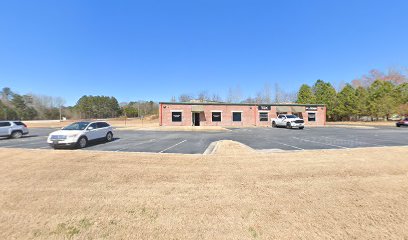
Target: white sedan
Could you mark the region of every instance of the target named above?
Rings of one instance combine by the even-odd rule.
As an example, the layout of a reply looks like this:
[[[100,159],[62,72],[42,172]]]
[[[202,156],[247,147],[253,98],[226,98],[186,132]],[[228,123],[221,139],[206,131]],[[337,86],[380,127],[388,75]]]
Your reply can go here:
[[[47,143],[54,148],[65,147],[72,147],[83,148],[87,146],[89,141],[98,140],[102,139],[108,142],[113,141],[113,129],[108,123],[104,122],[75,122],[66,127],[65,127],[60,130],[53,132],[48,136]]]

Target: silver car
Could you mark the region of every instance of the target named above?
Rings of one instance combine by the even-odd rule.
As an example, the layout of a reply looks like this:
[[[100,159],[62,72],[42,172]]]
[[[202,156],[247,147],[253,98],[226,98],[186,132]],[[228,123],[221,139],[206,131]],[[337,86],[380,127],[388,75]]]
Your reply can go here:
[[[24,135],[30,134],[29,133],[29,129],[28,131],[27,125],[20,121],[0,121],[0,137],[15,138],[20,138]]]

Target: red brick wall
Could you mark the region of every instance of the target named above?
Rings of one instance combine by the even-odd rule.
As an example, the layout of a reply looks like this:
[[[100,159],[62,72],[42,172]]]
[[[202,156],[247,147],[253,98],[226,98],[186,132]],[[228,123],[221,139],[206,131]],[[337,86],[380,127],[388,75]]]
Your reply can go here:
[[[271,110],[265,111],[258,110],[258,106],[238,105],[204,105],[204,112],[200,112],[200,125],[203,126],[270,126],[271,122],[270,120],[277,117],[276,108],[275,106],[271,106]],[[192,105],[178,104],[161,104],[160,119],[162,126],[192,126]],[[305,121],[306,125],[325,125],[325,107],[318,107],[317,111],[309,111],[315,113],[316,113],[316,122],[308,122],[308,111],[302,112],[302,116]],[[182,111],[182,122],[172,122],[172,111]],[[232,111],[241,112],[241,122],[232,122]],[[221,122],[212,122],[212,112],[221,112]],[[268,112],[268,121],[259,121],[259,112]],[[291,115],[291,112],[287,113]]]

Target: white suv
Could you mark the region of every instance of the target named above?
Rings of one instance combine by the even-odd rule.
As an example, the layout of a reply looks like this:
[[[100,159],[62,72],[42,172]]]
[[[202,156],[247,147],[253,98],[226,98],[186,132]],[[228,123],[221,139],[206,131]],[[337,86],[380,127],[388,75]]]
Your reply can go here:
[[[272,127],[282,127],[291,128],[296,127],[300,129],[303,129],[304,127],[304,120],[300,118],[295,115],[289,114],[279,114],[277,118],[271,120],[272,122]]]
[[[0,121],[0,137],[16,138],[20,138],[24,135],[30,134],[29,133],[27,126],[23,122],[19,121]]]
[[[57,131],[51,133],[46,141],[54,148],[65,147],[72,147],[83,148],[87,146],[89,141],[103,139],[109,142],[113,140],[113,129],[107,122],[76,122],[72,124]]]

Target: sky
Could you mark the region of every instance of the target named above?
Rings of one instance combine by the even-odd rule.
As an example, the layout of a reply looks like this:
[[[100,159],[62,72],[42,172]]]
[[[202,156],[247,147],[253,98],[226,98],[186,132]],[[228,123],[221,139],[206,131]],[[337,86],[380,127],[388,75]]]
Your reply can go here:
[[[299,0],[285,1],[270,0],[264,1],[184,0],[106,1],[102,0],[16,1],[0,0],[0,87],[9,87],[21,94],[32,93],[63,97],[68,105],[74,105],[82,95],[100,95],[115,96],[120,102],[138,100],[168,101],[173,97],[182,94],[197,94],[200,90],[226,97],[229,88],[240,88],[244,98],[253,96],[267,84],[273,87],[276,83],[287,92],[295,91],[304,83],[311,85],[318,79],[330,82],[336,87],[344,82],[349,82],[375,68],[385,71],[390,68],[407,68],[408,46],[408,1],[346,0]]]

